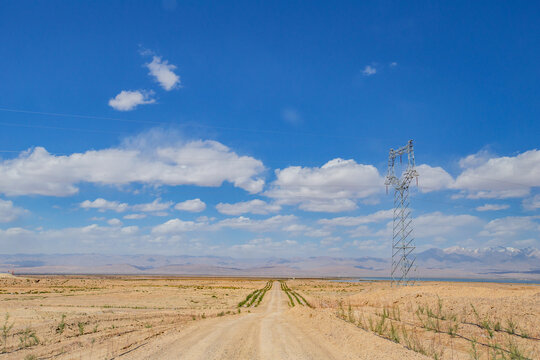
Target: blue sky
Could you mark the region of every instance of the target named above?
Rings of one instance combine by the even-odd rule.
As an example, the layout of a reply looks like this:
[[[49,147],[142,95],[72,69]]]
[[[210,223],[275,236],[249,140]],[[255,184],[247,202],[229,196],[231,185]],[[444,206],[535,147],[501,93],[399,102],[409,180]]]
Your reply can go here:
[[[540,25],[536,18],[540,7],[536,2],[332,2],[183,2],[173,0],[138,2],[3,1],[0,5],[0,233],[3,253],[146,253],[247,256],[389,255],[392,198],[384,189],[388,150],[414,138],[420,185],[411,190],[418,248],[461,246],[471,248],[489,246],[540,247],[540,220],[539,81]]]

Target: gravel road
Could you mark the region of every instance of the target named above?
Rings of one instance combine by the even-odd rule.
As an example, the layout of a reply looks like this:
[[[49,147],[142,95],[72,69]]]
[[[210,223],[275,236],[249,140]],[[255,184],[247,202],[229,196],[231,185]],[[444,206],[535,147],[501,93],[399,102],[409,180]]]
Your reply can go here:
[[[250,313],[244,308],[242,314],[198,321],[190,326],[181,328],[178,332],[165,334],[121,357],[123,359],[184,359],[188,360],[235,359],[315,359],[426,359],[428,358],[408,350],[398,345],[361,330],[322,311],[300,306],[289,308],[286,296],[277,282],[276,281],[258,308],[251,308]]]

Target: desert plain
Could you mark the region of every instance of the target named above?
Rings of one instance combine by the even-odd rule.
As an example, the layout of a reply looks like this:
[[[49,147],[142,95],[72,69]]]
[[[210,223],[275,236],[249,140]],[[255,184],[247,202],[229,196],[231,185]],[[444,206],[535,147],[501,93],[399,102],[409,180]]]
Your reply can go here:
[[[21,276],[1,275],[0,280],[0,359],[377,359],[540,359],[540,285],[450,282],[421,282],[418,286],[394,288],[384,281],[346,282],[318,279],[304,279],[108,276]]]

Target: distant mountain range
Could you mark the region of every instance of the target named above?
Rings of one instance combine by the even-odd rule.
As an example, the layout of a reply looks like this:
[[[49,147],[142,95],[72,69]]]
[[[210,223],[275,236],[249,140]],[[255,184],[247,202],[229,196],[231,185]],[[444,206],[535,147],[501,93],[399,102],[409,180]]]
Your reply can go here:
[[[13,271],[17,274],[120,274],[143,275],[179,275],[256,276],[313,277],[384,277],[389,275],[390,259],[370,257],[362,257],[356,258],[320,256],[316,257],[278,258],[268,258],[252,259],[211,256],[120,255],[80,254],[16,254],[14,255],[0,255],[0,272]],[[425,277],[476,278],[512,278],[540,280],[540,250],[533,248],[518,249],[507,247],[495,247],[475,249],[465,249],[458,246],[444,249],[432,248],[417,254],[418,276]]]

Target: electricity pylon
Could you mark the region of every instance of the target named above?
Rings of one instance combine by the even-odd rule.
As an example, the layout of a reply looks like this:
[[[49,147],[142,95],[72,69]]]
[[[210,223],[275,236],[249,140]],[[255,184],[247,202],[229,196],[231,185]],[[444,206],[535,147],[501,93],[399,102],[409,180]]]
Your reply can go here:
[[[396,150],[390,149],[388,165],[388,171],[385,183],[387,187],[390,185],[394,187],[393,235],[392,244],[392,252],[391,285],[413,285],[415,281],[415,275],[416,267],[415,263],[416,257],[414,253],[415,248],[411,212],[409,208],[409,186],[412,180],[416,179],[418,185],[418,174],[415,169],[415,162],[413,146],[413,141],[409,140],[408,144]],[[394,164],[398,156],[401,163],[403,155],[407,155],[407,166],[400,178],[396,177]]]

